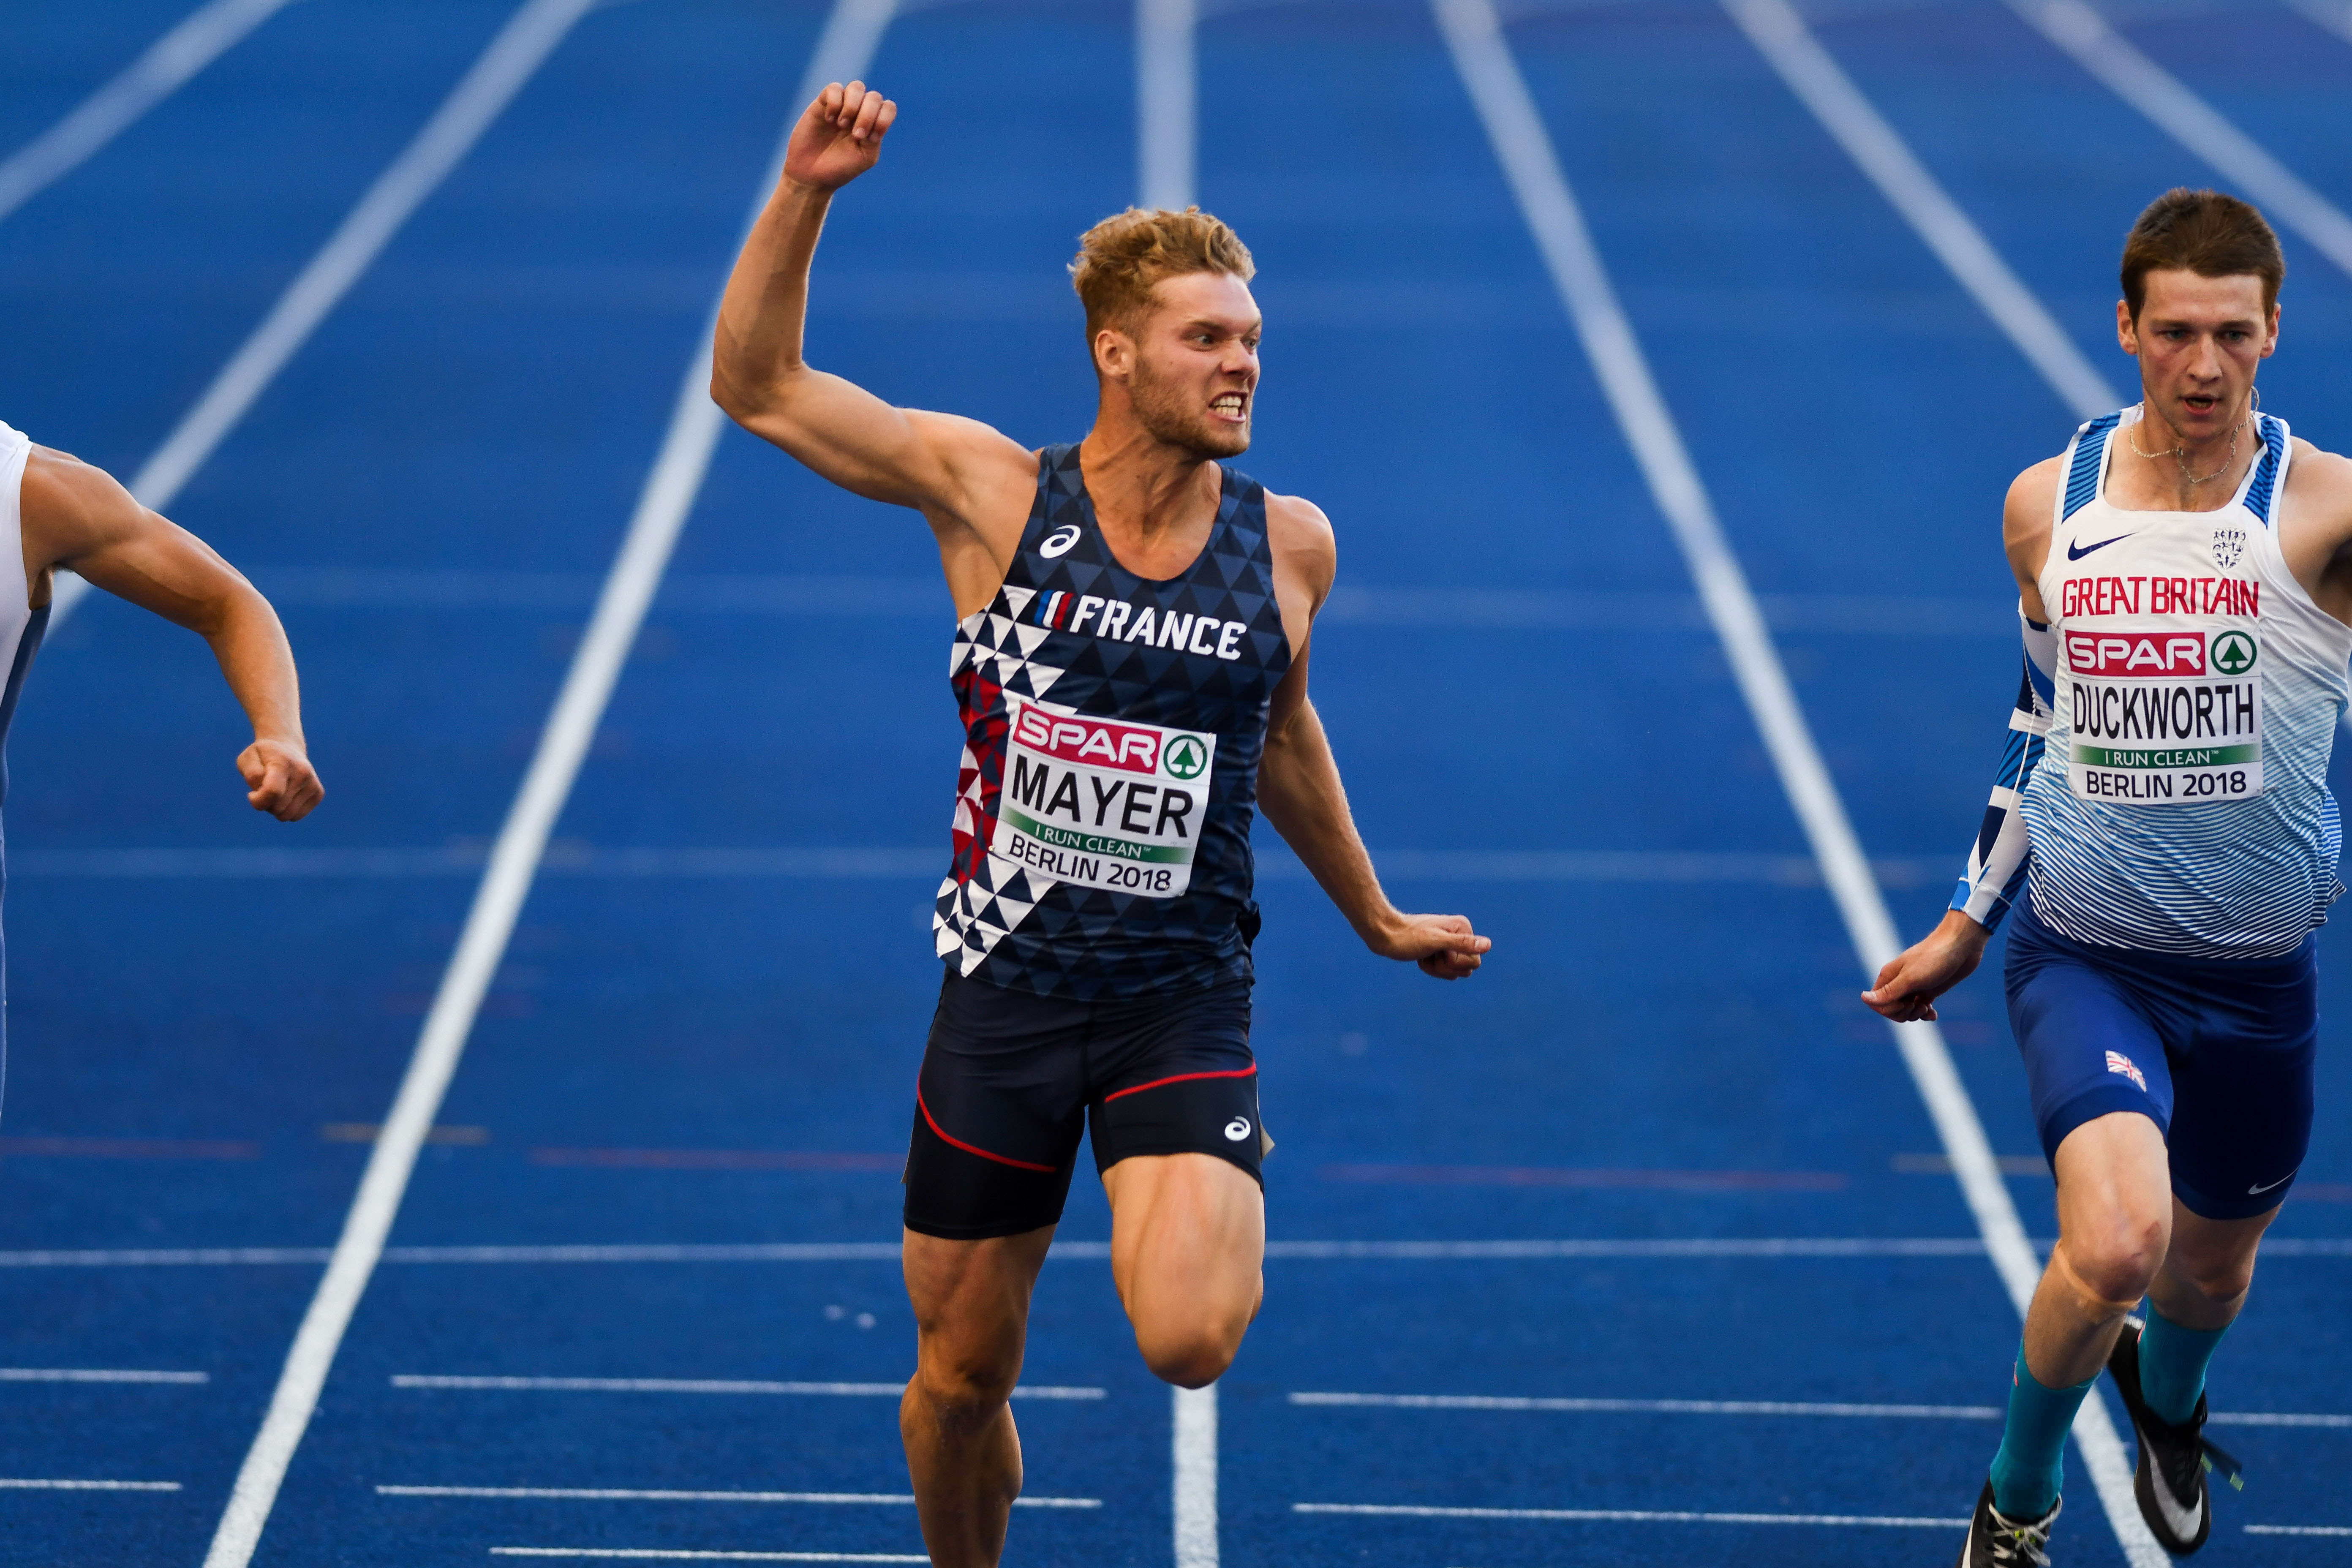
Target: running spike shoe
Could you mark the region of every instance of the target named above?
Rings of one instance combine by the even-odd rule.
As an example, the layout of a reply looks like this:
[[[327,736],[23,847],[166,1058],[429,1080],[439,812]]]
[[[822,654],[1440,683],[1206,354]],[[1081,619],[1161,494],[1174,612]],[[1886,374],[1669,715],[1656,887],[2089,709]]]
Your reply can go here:
[[[2052,1560],[2045,1552],[2052,1526],[2059,1513],[2063,1500],[2054,1502],[2048,1512],[2033,1520],[2015,1520],[1995,1510],[1993,1487],[1988,1479],[1977,1503],[1958,1568],[2047,1568]]]
[[[2148,1409],[2143,1398],[2139,1375],[2140,1323],[2128,1320],[2107,1363],[2134,1427],[2137,1450],[2134,1490],[2142,1517],[2159,1543],[2174,1556],[2191,1554],[2207,1542],[2211,1524],[2208,1474],[2218,1474],[2238,1490],[2243,1488],[2241,1464],[2202,1436],[2209,1409],[2203,1394],[2187,1423],[2167,1423]]]

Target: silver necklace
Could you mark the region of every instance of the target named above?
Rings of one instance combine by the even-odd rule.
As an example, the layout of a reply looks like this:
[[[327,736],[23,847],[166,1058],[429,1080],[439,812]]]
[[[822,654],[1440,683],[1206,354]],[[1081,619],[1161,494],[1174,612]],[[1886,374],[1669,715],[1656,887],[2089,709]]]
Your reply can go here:
[[[2245,427],[2246,420],[2242,418],[2231,429],[2229,453],[2222,468],[2206,476],[2195,476],[2189,471],[2185,443],[2177,442],[2168,455],[2174,458],[2185,482],[2193,487],[2217,479],[2229,472],[2235,465],[2238,432]],[[2153,460],[2168,454],[2146,452],[2138,447],[2135,432],[2127,428],[2126,437],[2135,453],[2144,458]],[[2147,423],[2145,414],[2142,422]]]

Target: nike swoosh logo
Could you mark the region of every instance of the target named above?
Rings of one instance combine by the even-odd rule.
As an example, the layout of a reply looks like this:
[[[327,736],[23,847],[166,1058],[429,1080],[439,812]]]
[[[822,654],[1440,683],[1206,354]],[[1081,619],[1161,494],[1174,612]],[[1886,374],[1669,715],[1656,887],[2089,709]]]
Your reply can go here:
[[[2289,1176],[2265,1185],[2250,1186],[2248,1190],[2249,1195],[2259,1195],[2283,1185],[2293,1178],[2295,1173],[2291,1172]]]
[[[2070,542],[2067,552],[2069,561],[2077,561],[2091,553],[2110,544],[2133,536],[2133,533],[2126,533],[2085,546],[2078,547]]]

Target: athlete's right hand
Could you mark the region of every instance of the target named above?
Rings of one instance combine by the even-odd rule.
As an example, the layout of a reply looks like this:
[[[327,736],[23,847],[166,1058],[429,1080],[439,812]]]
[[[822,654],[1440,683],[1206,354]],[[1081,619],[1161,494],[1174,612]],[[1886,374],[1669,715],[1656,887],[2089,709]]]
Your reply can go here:
[[[1860,994],[1864,1003],[1880,1015],[1896,1022],[1932,1021],[1938,1017],[1933,1001],[1969,976],[1979,963],[1990,935],[1987,929],[1959,910],[1948,910],[1936,931],[1882,968],[1874,989]]]
[[[837,189],[873,167],[878,159],[881,141],[897,116],[897,105],[858,81],[829,84],[799,120],[789,141],[784,164],[784,177],[794,184],[827,192]]]
[[[1491,949],[1492,940],[1476,934],[1466,917],[1449,915],[1407,915],[1399,913],[1389,929],[1367,939],[1370,947],[1382,956],[1416,963],[1425,974],[1450,981],[1466,977],[1481,966],[1483,955]]]

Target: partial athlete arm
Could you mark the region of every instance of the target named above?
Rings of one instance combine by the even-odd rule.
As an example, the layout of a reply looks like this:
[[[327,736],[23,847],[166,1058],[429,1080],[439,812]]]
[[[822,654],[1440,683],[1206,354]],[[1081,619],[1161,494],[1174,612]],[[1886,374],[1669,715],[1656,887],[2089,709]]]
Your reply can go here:
[[[804,113],[791,135],[782,179],[741,252],[724,294],[714,342],[712,396],[736,421],[835,483],[874,500],[921,509],[936,521],[969,520],[1009,479],[1022,492],[1020,512],[1035,473],[1030,454],[1000,433],[973,420],[899,408],[842,378],[812,369],[802,357],[810,267],[834,193],[874,166],[898,106],[858,83],[830,85]]]
[[[1307,692],[1312,616],[1328,595],[1337,568],[1329,525],[1318,509],[1290,498],[1270,498],[1269,519],[1278,539],[1291,545],[1283,555],[1306,602],[1293,606],[1302,620],[1295,659],[1270,700],[1266,741],[1259,772],[1260,808],[1370,948],[1382,956],[1415,963],[1432,976],[1450,980],[1464,978],[1477,969],[1492,941],[1475,933],[1465,916],[1402,913],[1387,898],[1355,826],[1326,732]]]
[[[1936,931],[1880,968],[1874,986],[1861,996],[1874,1011],[1896,1022],[1935,1020],[1935,999],[1968,977],[1979,964],[1991,932],[2023,883],[2028,844],[2018,802],[2042,753],[2049,722],[2056,647],[2037,584],[2048,551],[2062,459],[2053,458],[2028,469],[2012,484],[2003,508],[2003,545],[2019,588],[2019,611],[2025,639],[2025,667],[1994,792],[1958,891]]]
[[[107,473],[62,453],[36,447],[28,461],[22,491],[26,559],[40,596],[52,569],[67,566],[99,587],[205,637],[252,725],[255,740],[236,760],[253,807],[288,822],[305,816],[323,798],[323,789],[306,754],[296,666],[281,626],[268,600],[203,542],[142,505]]]
[[[2009,721],[2009,734],[1983,822],[1949,908],[1964,914],[1990,932],[1996,930],[2026,880],[2028,844],[2020,805],[2026,783],[2042,755],[2051,722],[2057,647],[2055,636],[2048,625],[2028,618],[2021,605],[2020,619],[2025,647],[2019,694]]]

